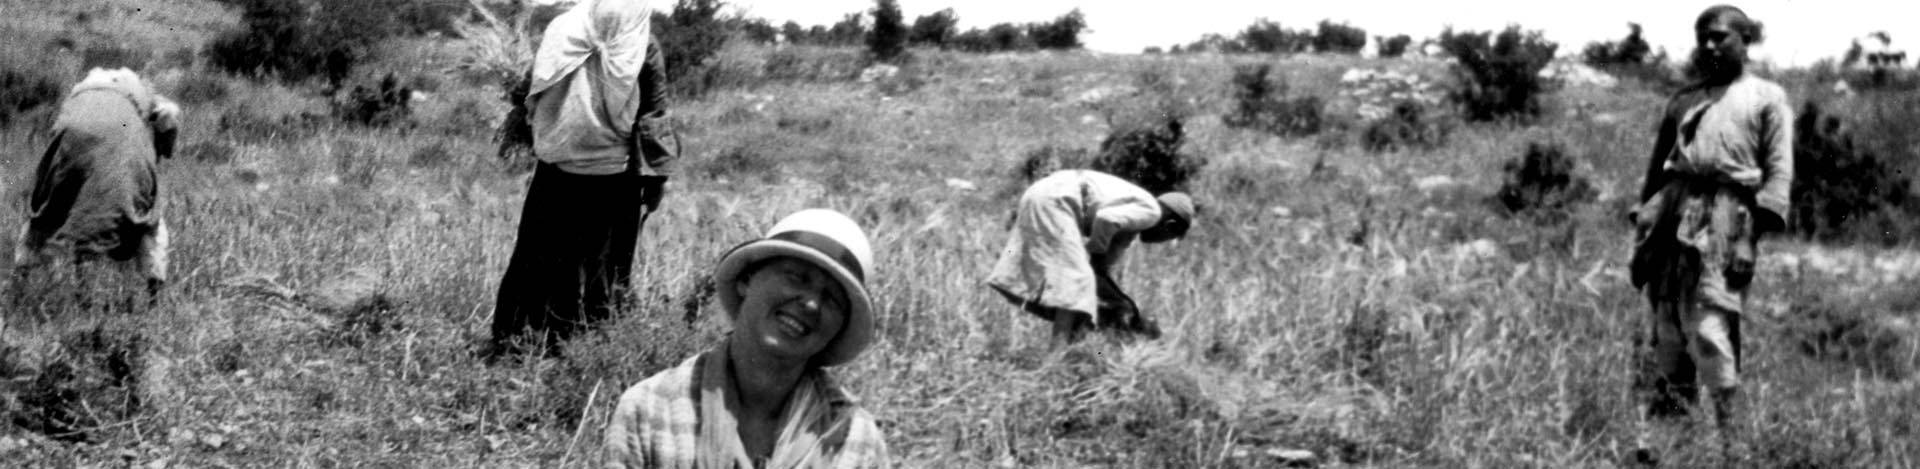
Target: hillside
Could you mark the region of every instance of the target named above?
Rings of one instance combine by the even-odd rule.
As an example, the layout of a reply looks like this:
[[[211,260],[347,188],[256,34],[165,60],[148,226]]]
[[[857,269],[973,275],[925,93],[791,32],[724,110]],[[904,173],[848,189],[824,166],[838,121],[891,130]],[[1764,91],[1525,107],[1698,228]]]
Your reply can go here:
[[[672,107],[683,156],[663,208],[642,235],[640,309],[567,346],[567,357],[489,367],[476,358],[526,191],[525,163],[497,159],[493,128],[505,110],[498,84],[456,71],[468,49],[451,36],[395,38],[350,81],[365,86],[390,73],[415,92],[397,123],[375,127],[337,120],[320,84],[255,81],[217,73],[189,52],[236,18],[213,2],[2,2],[0,31],[56,36],[83,10],[99,31],[147,31],[124,40],[153,50],[143,71],[188,107],[181,156],[162,164],[176,280],[161,307],[143,316],[96,315],[73,305],[71,279],[49,279],[6,315],[0,350],[0,461],[27,468],[130,464],[145,467],[578,467],[591,465],[613,399],[623,388],[708,346],[728,327],[696,284],[722,252],[796,209],[826,206],[854,215],[874,240],[879,339],[863,358],[835,372],[877,416],[901,467],[1278,467],[1280,450],[1311,450],[1326,467],[1611,467],[1625,460],[1640,435],[1634,371],[1647,320],[1645,303],[1625,279],[1629,226],[1620,218],[1637,190],[1663,95],[1638,83],[1564,86],[1547,97],[1545,117],[1531,124],[1453,124],[1441,145],[1371,152],[1341,79],[1353,69],[1386,69],[1449,87],[1448,63],[1330,56],[1108,55],[1069,53],[973,55],[924,50],[895,76],[862,82],[859,51],[731,45],[717,59],[731,85]],[[1910,246],[1821,245],[1794,239],[1769,241],[1751,304],[1748,351],[1750,467],[1898,467],[1915,465],[1920,395],[1912,379],[1914,298],[1899,289],[1920,271]],[[1115,131],[1171,115],[1184,117],[1184,154],[1207,162],[1189,185],[1205,209],[1190,239],[1135,249],[1123,282],[1168,336],[1135,344],[1098,339],[1049,356],[1045,329],[979,283],[1007,237],[1003,229],[1022,184],[1018,169],[1044,148],[1091,151]],[[1503,214],[1490,200],[1506,178],[1503,168],[1536,142],[1556,142],[1594,193],[1553,223]],[[1292,95],[1326,99],[1327,127],[1307,137],[1283,137],[1229,125],[1236,65],[1271,64]],[[0,227],[20,224],[20,196],[46,143],[45,120],[30,112],[0,132],[7,198]],[[1662,445],[1677,468],[1716,462],[1717,448]],[[31,431],[50,408],[71,413],[75,429]],[[122,416],[105,410],[138,395],[138,411]],[[77,369],[75,380],[45,378],[57,365]]]

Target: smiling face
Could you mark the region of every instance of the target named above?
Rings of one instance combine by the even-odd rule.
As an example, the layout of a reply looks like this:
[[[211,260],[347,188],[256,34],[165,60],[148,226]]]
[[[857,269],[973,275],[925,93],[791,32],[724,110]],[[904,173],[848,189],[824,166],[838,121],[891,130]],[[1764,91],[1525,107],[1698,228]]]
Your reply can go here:
[[[1708,82],[1726,82],[1738,77],[1743,71],[1747,55],[1748,41],[1746,33],[1748,19],[1743,14],[1736,11],[1718,11],[1696,24],[1696,46],[1692,58],[1694,67]]]
[[[847,298],[840,284],[833,275],[804,260],[782,257],[768,260],[747,269],[750,274],[742,276],[736,287],[742,297],[736,321],[735,337],[751,344],[753,348],[782,359],[807,360],[821,352],[843,329],[849,310]]]

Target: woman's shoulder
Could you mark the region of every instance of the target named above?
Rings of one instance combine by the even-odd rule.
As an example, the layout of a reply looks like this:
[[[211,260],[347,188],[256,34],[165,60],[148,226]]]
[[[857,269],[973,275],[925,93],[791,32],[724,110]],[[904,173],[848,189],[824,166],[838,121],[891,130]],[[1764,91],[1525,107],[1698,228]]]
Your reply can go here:
[[[636,410],[650,403],[692,398],[695,369],[701,356],[697,355],[685,360],[677,366],[658,372],[627,388],[619,398],[617,408],[624,412],[630,409]]]

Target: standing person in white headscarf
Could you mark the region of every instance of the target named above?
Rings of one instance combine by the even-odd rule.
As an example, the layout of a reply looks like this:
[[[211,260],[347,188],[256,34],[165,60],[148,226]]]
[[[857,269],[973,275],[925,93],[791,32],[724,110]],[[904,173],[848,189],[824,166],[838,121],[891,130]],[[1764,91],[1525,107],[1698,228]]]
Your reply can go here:
[[[538,162],[522,212],[515,248],[500,285],[493,322],[490,355],[520,352],[521,340],[540,342],[550,351],[585,325],[611,317],[629,290],[636,242],[646,217],[658,208],[672,155],[654,136],[654,124],[665,115],[663,62],[648,27],[653,10],[647,0],[584,0],[548,24],[530,75],[531,84],[526,102]]]

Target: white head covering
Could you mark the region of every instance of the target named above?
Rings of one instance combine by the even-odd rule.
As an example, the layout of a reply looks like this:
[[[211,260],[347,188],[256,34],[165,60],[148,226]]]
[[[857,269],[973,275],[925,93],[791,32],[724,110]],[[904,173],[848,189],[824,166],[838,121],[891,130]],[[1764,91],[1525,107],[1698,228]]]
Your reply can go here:
[[[572,86],[571,93],[593,93],[599,101],[598,106],[612,129],[629,129],[632,125],[641,102],[638,78],[645,63],[649,41],[652,10],[648,0],[584,0],[554,19],[547,27],[535,56],[529,99],[569,78],[574,72],[583,70],[593,75],[576,77],[575,81],[593,82],[591,91]],[[584,67],[595,56],[599,61],[599,67]]]

